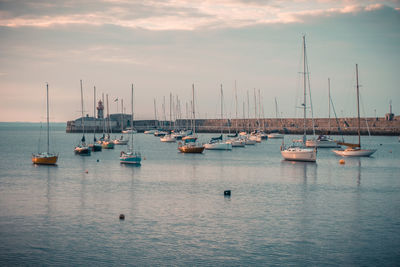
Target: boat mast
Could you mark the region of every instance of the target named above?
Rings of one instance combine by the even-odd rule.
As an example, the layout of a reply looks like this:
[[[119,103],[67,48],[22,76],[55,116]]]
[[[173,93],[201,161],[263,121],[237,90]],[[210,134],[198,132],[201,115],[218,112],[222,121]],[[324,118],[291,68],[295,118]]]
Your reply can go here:
[[[84,138],[84,119],[83,104],[83,93],[82,84],[82,80],[80,80],[81,94],[81,112],[82,118],[81,116],[82,130],[83,136],[82,140],[83,142],[85,141]]]
[[[106,123],[105,120],[104,116],[104,112],[101,113],[103,114],[102,117],[103,117],[102,120],[103,124],[102,122],[103,126],[103,136],[102,138],[106,137],[105,136],[105,126],[106,128],[105,123]],[[104,93],[102,93],[102,101],[103,105],[105,104]]]
[[[172,130],[172,93],[170,93],[170,109],[169,113],[170,117],[169,126],[170,130]]]
[[[261,127],[261,122],[260,124],[261,116],[261,93],[259,88],[258,90],[258,119],[257,117],[258,125],[258,129],[262,128]]]
[[[247,111],[248,111],[247,113],[248,117],[247,115],[248,119],[248,133],[250,133],[250,123],[251,125],[250,118],[250,109],[249,102],[250,104],[249,99],[249,92],[247,89]]]
[[[222,83],[221,85],[221,136],[223,133],[223,128],[222,130],[223,124],[223,94]]]
[[[254,96],[254,105],[255,117],[254,117],[256,121],[257,117],[257,101],[256,97],[257,99],[256,94],[256,90],[257,89],[253,88]]]
[[[123,104],[123,99],[121,99],[121,132],[122,132],[124,128],[123,125],[123,121],[124,117],[123,119],[124,112],[123,107],[124,109]]]
[[[359,89],[358,72],[358,64],[356,64],[356,74],[357,90],[357,104],[358,120],[358,135],[359,143],[358,143],[361,150],[361,145],[360,128],[360,116],[359,99]]]
[[[95,113],[96,107],[96,88],[94,85],[94,110],[93,108],[94,112],[93,114],[94,122],[94,131],[93,129],[94,137],[94,142],[96,142],[96,136],[95,138],[96,128],[96,111]]]
[[[109,108],[108,94],[106,94],[107,108],[107,125],[108,123],[107,131],[108,137],[110,137],[111,127],[110,123]]]
[[[134,117],[133,106],[133,85],[132,83],[131,94],[131,151],[133,154],[133,121]]]
[[[156,102],[156,98],[154,98],[154,114],[155,118],[154,116],[155,120],[155,124],[156,128],[158,128],[157,123],[157,113]]]
[[[236,79],[235,81],[235,107],[236,123],[236,133],[238,133],[238,105],[237,94]]]
[[[192,121],[193,129],[193,136],[195,136],[196,129],[195,116],[195,107],[194,102],[195,104],[194,99],[194,84],[192,84],[192,104],[193,102],[192,106],[193,116],[192,115],[193,119],[193,123]]]
[[[303,70],[304,70],[303,74],[304,84],[303,83],[304,89],[304,101],[303,105],[304,115],[304,127],[303,142],[304,146],[306,142],[306,51],[305,36],[303,36]]]
[[[328,78],[328,128],[330,133],[331,128],[330,115],[330,109],[331,111],[330,104],[330,78]]]
[[[49,148],[49,105],[48,88],[48,83],[46,83],[46,92],[47,98],[46,96],[47,106],[47,152],[50,153]]]

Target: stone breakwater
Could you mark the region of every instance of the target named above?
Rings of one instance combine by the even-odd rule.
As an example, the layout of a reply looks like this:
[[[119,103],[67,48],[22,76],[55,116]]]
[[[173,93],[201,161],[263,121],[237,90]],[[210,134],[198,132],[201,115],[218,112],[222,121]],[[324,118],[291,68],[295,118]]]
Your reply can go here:
[[[263,130],[266,132],[273,132],[277,131],[282,133],[291,134],[302,134],[304,121],[300,118],[286,118],[282,119],[235,119],[229,120],[225,119],[221,121],[220,119],[196,119],[196,131],[200,133],[217,133],[221,131],[221,124],[223,132],[250,131],[257,129]],[[314,127],[312,119],[307,119],[306,124],[307,133],[312,134],[314,128],[316,134],[349,135],[357,135],[358,123],[357,118],[347,118],[335,119],[319,118],[314,120]],[[361,135],[368,135],[368,131],[373,135],[400,135],[400,116],[396,116],[392,121],[385,120],[385,118],[361,118]],[[170,129],[175,128],[181,129],[190,128],[190,121],[184,120],[178,120],[172,124],[168,121],[142,120],[136,120],[133,124],[134,128],[139,132],[156,128]],[[66,132],[72,133],[82,131],[79,125],[75,125],[74,121],[69,121],[67,124]],[[98,133],[103,133],[103,126],[97,126],[95,130],[91,127],[85,127],[85,132],[93,132],[94,130]],[[113,127],[112,133],[121,133],[121,127]]]

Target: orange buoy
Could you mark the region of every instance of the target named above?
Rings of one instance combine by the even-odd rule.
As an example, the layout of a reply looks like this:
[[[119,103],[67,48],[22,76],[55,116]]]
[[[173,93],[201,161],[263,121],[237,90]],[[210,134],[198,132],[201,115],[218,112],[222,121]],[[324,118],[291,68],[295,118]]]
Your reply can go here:
[[[339,162],[341,165],[345,164],[345,160],[344,159],[340,159]]]

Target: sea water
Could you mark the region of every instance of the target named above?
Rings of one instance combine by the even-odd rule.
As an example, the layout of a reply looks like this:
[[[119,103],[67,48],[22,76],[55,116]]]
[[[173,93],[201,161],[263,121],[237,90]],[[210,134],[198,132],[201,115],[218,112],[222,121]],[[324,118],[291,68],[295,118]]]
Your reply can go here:
[[[295,163],[282,160],[280,153],[281,139],[271,139],[255,145],[226,151],[206,151],[202,154],[183,154],[178,152],[176,143],[162,143],[156,136],[140,134],[134,134],[134,147],[142,153],[143,159],[140,167],[119,164],[119,153],[127,146],[115,146],[115,150],[104,150],[85,157],[73,154],[73,150],[83,134],[65,134],[65,124],[52,124],[50,149],[59,153],[58,166],[36,166],[31,163],[31,154],[46,147],[45,130],[38,124],[0,123],[0,265],[106,266],[115,265],[202,265],[225,266],[248,265],[279,266],[295,265],[300,266],[394,266],[400,263],[400,144],[397,137],[362,137],[363,144],[379,150],[370,158],[346,158],[344,165],[339,164],[340,157],[333,154],[330,149],[318,149],[317,163]],[[201,133],[200,139],[205,142],[214,135]],[[285,136],[286,143],[299,136]],[[231,197],[225,197],[223,190],[231,190]],[[86,140],[92,140],[94,134],[86,133]],[[125,220],[119,220],[119,214],[125,214]],[[347,142],[357,138],[345,136]]]

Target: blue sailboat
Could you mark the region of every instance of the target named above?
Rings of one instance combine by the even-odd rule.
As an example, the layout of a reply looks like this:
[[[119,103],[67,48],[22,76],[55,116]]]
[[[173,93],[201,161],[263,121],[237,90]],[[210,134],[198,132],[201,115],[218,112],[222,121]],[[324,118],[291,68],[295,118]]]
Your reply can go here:
[[[140,152],[138,152],[134,151],[133,142],[133,131],[131,131],[131,143],[128,152],[121,151],[120,156],[120,163],[123,164],[130,164],[139,165],[141,164],[141,160],[142,158]],[[132,83],[132,87],[131,108],[131,120],[133,126],[133,85]]]

